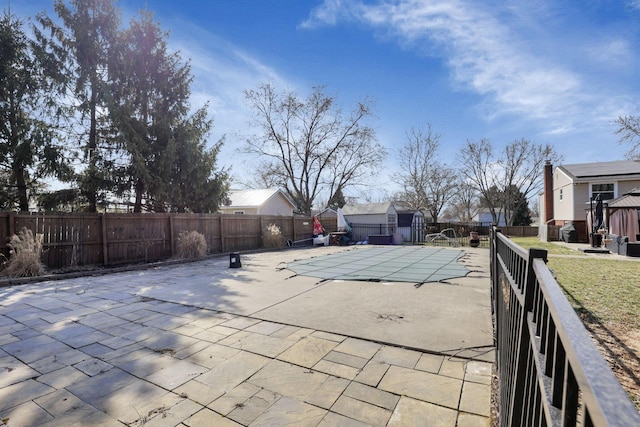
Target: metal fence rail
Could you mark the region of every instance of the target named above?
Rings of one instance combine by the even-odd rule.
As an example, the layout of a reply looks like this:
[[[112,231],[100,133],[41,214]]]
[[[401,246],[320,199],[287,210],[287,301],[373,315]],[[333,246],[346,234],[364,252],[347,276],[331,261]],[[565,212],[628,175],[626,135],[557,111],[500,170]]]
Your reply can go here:
[[[545,264],[547,251],[534,249],[525,250],[508,239],[497,229],[493,229],[491,239],[491,268],[493,303],[495,317],[498,370],[500,381],[500,426],[640,426],[640,416],[593,343],[588,333]]]

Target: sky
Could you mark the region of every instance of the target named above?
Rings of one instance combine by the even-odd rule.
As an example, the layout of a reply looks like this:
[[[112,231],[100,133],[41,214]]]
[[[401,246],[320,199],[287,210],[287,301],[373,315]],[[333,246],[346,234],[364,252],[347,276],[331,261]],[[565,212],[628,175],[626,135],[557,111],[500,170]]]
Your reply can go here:
[[[322,86],[346,112],[365,99],[373,100],[376,119],[372,122],[379,142],[389,150],[389,156],[380,173],[377,185],[388,188],[389,177],[398,167],[397,151],[407,142],[407,131],[429,127],[441,137],[440,160],[454,166],[459,164],[459,150],[468,142],[486,138],[499,150],[512,141],[526,138],[538,144],[551,144],[564,158],[564,164],[621,160],[628,147],[618,144],[615,120],[622,115],[640,115],[640,0],[191,0],[120,0],[117,4],[122,10],[125,23],[141,9],[151,10],[163,29],[170,32],[169,47],[190,60],[194,77],[192,103],[195,109],[207,103],[215,124],[210,136],[211,143],[226,136],[218,164],[231,168],[232,175],[241,182],[252,163],[239,152],[252,117],[242,92],[266,83],[307,96],[314,86]],[[11,13],[26,18],[44,10],[53,17],[52,0],[11,0]]]

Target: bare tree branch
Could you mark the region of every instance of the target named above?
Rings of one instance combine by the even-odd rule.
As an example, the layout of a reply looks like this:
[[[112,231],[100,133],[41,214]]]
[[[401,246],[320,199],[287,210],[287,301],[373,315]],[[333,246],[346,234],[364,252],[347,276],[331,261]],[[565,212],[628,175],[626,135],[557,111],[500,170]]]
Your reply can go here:
[[[640,159],[640,116],[620,116],[615,122],[619,127],[615,133],[620,135],[619,144],[629,144],[630,148],[625,155],[629,159],[636,160]]]
[[[254,113],[254,124],[261,132],[246,139],[244,151],[263,159],[256,172],[258,182],[276,184],[284,189],[296,204],[301,213],[309,214],[316,198],[322,193],[327,193],[327,201],[337,192],[354,185],[359,185],[376,172],[387,151],[375,141],[375,131],[365,123],[373,116],[369,103],[360,103],[354,111],[346,117],[335,103],[336,98],[324,94],[324,87],[314,87],[312,93],[305,100],[292,92],[278,92],[269,83],[252,90],[245,91],[245,97]]]

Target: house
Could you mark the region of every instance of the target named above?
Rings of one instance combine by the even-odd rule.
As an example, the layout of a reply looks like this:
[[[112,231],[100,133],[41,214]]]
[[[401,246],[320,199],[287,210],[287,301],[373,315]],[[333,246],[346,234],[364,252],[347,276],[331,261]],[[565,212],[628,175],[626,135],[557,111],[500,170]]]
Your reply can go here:
[[[368,235],[390,235],[396,232],[398,223],[398,214],[392,202],[385,202],[383,203],[351,204],[345,205],[342,209],[345,218],[351,227],[352,231],[352,240],[357,241],[361,241],[368,240]]]
[[[494,222],[492,214],[489,209],[480,209],[472,219],[472,222],[476,223],[485,224],[493,224]],[[506,226],[506,220],[505,222],[504,212],[498,212],[498,221],[497,226]]]
[[[225,214],[269,215],[292,216],[295,205],[281,189],[275,188],[269,189],[239,190],[228,192],[229,203],[220,207],[219,212]]]
[[[586,243],[589,239],[590,230],[587,230],[587,217],[591,211],[591,203],[599,194],[603,201],[614,199],[631,192],[634,188],[640,186],[640,161],[626,160],[590,163],[561,165],[555,168],[548,162],[544,168],[544,188],[540,198],[541,224],[562,225],[572,221],[578,232],[579,240]]]

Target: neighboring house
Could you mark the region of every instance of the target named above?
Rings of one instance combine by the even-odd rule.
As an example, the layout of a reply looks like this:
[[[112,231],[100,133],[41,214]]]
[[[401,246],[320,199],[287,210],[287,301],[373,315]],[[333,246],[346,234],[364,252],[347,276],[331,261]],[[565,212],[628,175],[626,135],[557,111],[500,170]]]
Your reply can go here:
[[[489,209],[480,209],[472,219],[472,222],[476,223],[489,224],[493,224],[494,222],[493,217]],[[506,222],[503,212],[498,212],[498,221],[497,226],[506,226]]]
[[[220,207],[219,212],[225,214],[269,215],[292,216],[295,207],[293,203],[281,189],[267,189],[245,190],[230,191],[228,195],[230,203],[224,205]]]
[[[352,240],[356,241],[367,240],[369,235],[378,234],[388,235],[396,232],[398,223],[398,215],[392,202],[379,203],[357,204],[345,205],[342,209],[343,213],[346,220],[352,228]]]
[[[590,203],[599,194],[604,201],[614,199],[630,192],[636,187],[640,186],[640,161],[626,160],[603,162],[563,165],[557,166],[554,171],[552,164],[546,163],[544,171],[544,188],[540,198],[540,210],[542,217],[541,224],[564,225],[569,222],[573,222],[577,230],[580,241],[584,242],[588,241],[589,235],[587,224],[587,216],[590,212]]]

